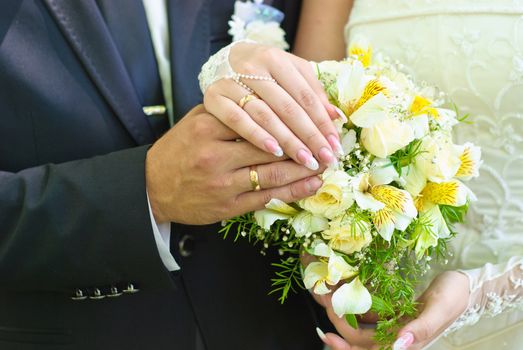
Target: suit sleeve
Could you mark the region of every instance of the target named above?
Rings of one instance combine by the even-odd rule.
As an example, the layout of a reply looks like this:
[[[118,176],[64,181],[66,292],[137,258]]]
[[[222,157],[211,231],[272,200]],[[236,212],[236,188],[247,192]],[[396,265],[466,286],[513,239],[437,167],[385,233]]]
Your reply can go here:
[[[56,165],[52,164],[40,166],[13,173],[0,171],[0,289],[22,291],[49,291],[70,293],[77,288],[133,283],[143,288],[160,289],[172,287],[171,280],[159,256],[152,230],[145,188],[145,158],[148,147],[144,146],[125,150],[89,159],[74,161]]]

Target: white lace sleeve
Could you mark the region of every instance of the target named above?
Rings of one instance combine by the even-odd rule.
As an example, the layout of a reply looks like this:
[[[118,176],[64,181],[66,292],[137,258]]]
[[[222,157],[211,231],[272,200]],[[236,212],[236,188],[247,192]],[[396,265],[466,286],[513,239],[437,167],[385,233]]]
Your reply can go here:
[[[466,325],[473,325],[482,317],[494,317],[502,312],[510,309],[519,308],[523,309],[523,257],[513,257],[505,264],[494,265],[488,264],[481,268],[477,269],[460,271],[469,277],[470,283],[470,297],[469,306],[461,316],[445,331],[445,336],[457,330]]]
[[[237,44],[242,42],[251,43],[257,43],[254,41],[245,39],[245,40],[236,41],[220,49],[216,54],[212,55],[206,63],[202,66],[202,70],[198,76],[201,91],[204,95],[208,87],[218,80],[226,78],[232,78],[235,73],[229,62],[229,55],[232,48]]]

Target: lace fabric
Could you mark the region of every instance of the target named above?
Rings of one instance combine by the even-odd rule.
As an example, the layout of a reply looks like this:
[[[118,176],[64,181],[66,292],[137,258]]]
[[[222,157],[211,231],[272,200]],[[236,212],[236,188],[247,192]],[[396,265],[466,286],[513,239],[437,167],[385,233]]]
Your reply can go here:
[[[440,87],[460,109],[460,114],[470,114],[471,124],[456,128],[457,142],[471,141],[482,147],[484,164],[480,170],[480,177],[468,184],[480,200],[472,204],[465,224],[458,227],[459,236],[451,243],[454,256],[444,268],[462,270],[474,281],[470,307],[448,331],[449,336],[435,343],[430,349],[490,349],[494,347],[512,349],[523,348],[523,313],[521,306],[522,287],[521,262],[523,255],[523,179],[521,171],[523,167],[523,34],[523,0],[356,0],[346,31],[347,40],[357,36],[365,36],[373,46],[374,52],[381,52],[405,64],[406,70],[416,79]],[[473,328],[463,326],[478,323]]]
[[[235,73],[229,62],[229,57],[231,49],[237,44],[241,42],[252,42],[247,40],[242,40],[240,41],[234,42],[220,49],[217,53],[210,57],[208,61],[202,66],[202,69],[198,77],[200,88],[203,94],[207,91],[208,87],[220,79],[232,78]]]
[[[477,323],[481,317],[494,317],[505,311],[518,308],[523,310],[523,257],[512,257],[507,264],[500,264],[496,265],[488,264],[481,268],[470,270],[461,271],[469,277],[471,294],[470,297],[469,305],[463,314],[445,331],[445,335],[452,333],[466,325],[473,325]]]

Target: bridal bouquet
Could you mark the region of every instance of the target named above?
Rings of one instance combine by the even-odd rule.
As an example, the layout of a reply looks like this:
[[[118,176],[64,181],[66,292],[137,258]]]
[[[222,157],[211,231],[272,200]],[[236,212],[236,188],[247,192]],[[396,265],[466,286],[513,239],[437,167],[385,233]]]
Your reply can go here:
[[[349,47],[349,57],[343,61],[325,61],[313,65],[332,103],[338,107],[341,117],[337,124],[344,152],[337,167],[328,168],[322,175],[323,185],[315,195],[295,203],[287,204],[275,198],[268,203],[265,209],[224,222],[222,232],[226,235],[235,229],[237,238],[242,237],[263,245],[262,252],[275,245],[282,261],[272,264],[278,269],[272,283],[274,293],[279,293],[281,303],[295,287],[307,288],[317,295],[332,294],[333,311],[355,328],[358,324],[356,316],[371,311],[378,314],[377,340],[383,345],[391,343],[402,317],[416,315],[414,288],[417,279],[430,268],[429,263],[433,257],[445,258],[447,241],[454,235],[453,224],[461,222],[474,195],[463,183],[479,175],[481,150],[470,143],[454,145],[451,133],[454,126],[465,119],[458,117],[455,109],[445,108],[446,99],[444,94],[431,87],[417,85],[410,77],[402,73],[399,65],[382,56],[372,57],[372,49],[361,40]],[[303,268],[302,261],[313,261]]]

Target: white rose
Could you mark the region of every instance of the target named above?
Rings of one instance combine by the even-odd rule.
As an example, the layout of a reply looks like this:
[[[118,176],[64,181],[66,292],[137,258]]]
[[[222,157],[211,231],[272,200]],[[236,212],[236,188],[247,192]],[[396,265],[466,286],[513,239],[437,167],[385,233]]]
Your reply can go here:
[[[329,228],[322,232],[322,236],[328,241],[330,247],[335,250],[348,254],[361,251],[361,250],[369,245],[372,239],[370,222],[347,215],[344,215],[335,219],[329,223]]]
[[[315,215],[319,215],[331,219],[344,213],[354,203],[350,182],[350,176],[342,170],[328,169],[322,175],[323,181],[322,185],[315,195],[300,201],[299,204],[302,208],[310,212]]]

